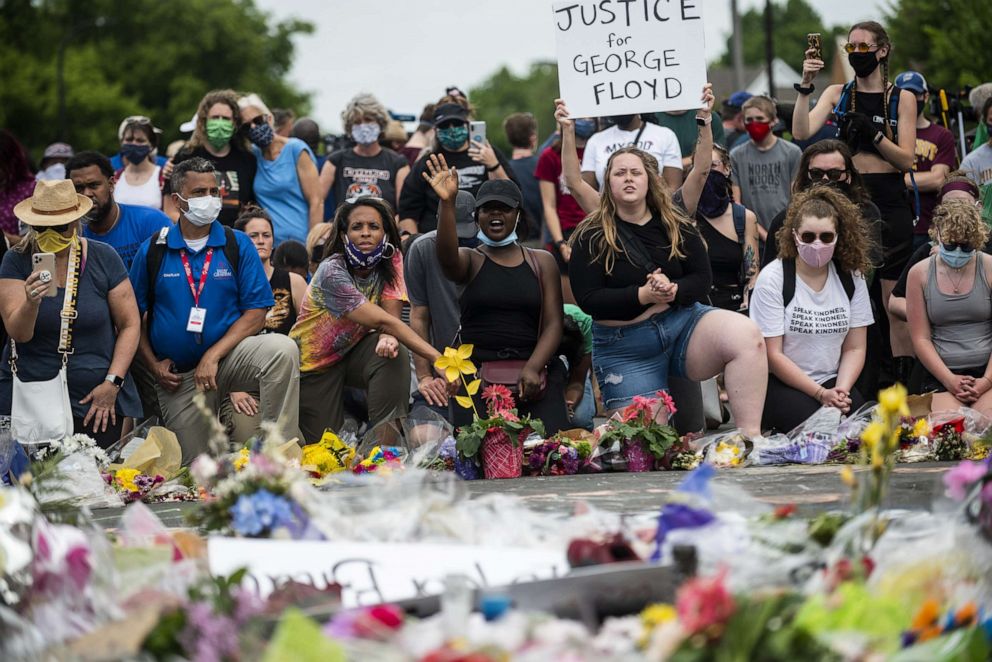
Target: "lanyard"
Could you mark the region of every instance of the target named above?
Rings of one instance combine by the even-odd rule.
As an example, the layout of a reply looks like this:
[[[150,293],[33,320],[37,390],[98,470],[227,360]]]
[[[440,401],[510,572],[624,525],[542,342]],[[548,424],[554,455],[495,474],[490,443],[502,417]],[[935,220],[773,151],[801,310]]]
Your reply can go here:
[[[198,290],[194,283],[192,272],[189,260],[185,250],[181,250],[180,253],[184,268],[194,301],[194,306],[199,308],[199,299],[204,288],[212,258],[213,248],[209,248],[206,254],[204,263],[200,278]]]

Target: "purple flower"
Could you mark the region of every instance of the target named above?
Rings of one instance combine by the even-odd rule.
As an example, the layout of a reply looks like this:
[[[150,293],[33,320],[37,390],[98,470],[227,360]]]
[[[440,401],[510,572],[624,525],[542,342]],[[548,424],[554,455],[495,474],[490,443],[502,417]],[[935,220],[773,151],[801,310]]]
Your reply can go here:
[[[454,469],[456,474],[463,480],[474,480],[478,479],[480,474],[479,467],[473,459],[464,459],[457,456],[454,461]]]
[[[989,469],[988,465],[970,461],[963,461],[945,474],[943,478],[947,496],[957,501],[964,501],[972,485],[983,477]]]
[[[456,439],[450,435],[441,442],[438,452],[439,457],[445,460],[454,460],[457,456]]]
[[[238,534],[248,536],[257,536],[274,529],[290,525],[293,520],[290,502],[283,497],[275,495],[263,488],[250,495],[241,495],[229,511],[232,517],[232,526]]]
[[[188,606],[186,624],[178,639],[189,658],[198,662],[221,662],[226,658],[236,658],[239,652],[238,627],[234,620],[227,616],[216,614],[212,606],[205,602],[194,602]]]

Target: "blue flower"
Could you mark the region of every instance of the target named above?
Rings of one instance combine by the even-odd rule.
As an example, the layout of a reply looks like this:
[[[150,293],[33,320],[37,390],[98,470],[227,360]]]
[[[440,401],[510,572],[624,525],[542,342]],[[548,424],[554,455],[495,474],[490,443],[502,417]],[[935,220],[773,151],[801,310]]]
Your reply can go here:
[[[453,436],[448,436],[440,444],[438,453],[440,458],[447,460],[449,459],[454,460],[457,456],[456,441]]]
[[[703,527],[715,520],[714,514],[707,510],[694,508],[684,504],[670,503],[664,505],[659,517],[656,538],[656,546],[651,558],[655,562],[660,561],[663,544],[668,533],[678,529],[695,528]]]
[[[238,534],[246,536],[257,536],[281,527],[288,526],[293,522],[292,510],[290,501],[283,497],[275,495],[264,488],[252,494],[241,495],[229,511],[232,517],[232,526]]]

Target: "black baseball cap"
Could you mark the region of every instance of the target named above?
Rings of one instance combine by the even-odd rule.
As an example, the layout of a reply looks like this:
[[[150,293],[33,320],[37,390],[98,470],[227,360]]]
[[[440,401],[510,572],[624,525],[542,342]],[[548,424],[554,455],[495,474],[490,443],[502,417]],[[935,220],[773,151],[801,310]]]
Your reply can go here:
[[[522,196],[519,188],[513,181],[506,179],[499,179],[485,181],[479,189],[474,208],[478,209],[490,202],[499,202],[513,208],[520,208],[522,205]]]
[[[446,103],[437,107],[434,112],[433,121],[435,126],[451,120],[456,120],[462,122],[468,122],[468,110],[459,104],[451,103]]]
[[[456,224],[457,236],[461,239],[468,239],[476,236],[479,229],[474,216],[475,204],[475,198],[467,191],[460,190],[457,195],[455,204],[456,210]],[[441,207],[439,204],[437,217],[440,221]]]

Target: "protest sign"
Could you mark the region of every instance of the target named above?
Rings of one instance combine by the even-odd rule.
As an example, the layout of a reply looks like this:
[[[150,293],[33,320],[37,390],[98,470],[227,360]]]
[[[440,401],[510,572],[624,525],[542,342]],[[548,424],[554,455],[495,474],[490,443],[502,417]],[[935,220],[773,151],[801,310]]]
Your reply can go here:
[[[342,586],[342,600],[346,608],[441,594],[445,575],[464,574],[473,588],[495,587],[563,576],[569,569],[563,552],[539,549],[471,546],[467,545],[347,543],[310,541],[252,540],[218,537],[208,539],[209,566],[212,574],[226,576],[243,567],[249,570],[244,582],[264,596],[290,579],[322,588],[331,582]]]
[[[593,117],[700,108],[701,91],[706,80],[702,8],[703,0],[566,0],[552,4],[557,43],[560,92],[573,117]]]

